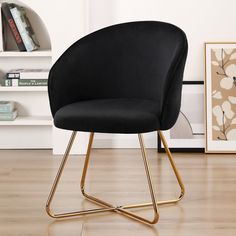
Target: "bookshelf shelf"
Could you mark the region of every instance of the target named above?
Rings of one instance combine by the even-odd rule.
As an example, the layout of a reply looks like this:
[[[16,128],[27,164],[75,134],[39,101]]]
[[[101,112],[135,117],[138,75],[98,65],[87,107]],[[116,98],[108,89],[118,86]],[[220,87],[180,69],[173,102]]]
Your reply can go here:
[[[0,126],[51,126],[52,124],[52,120],[50,116],[19,116],[13,121],[0,121]]]
[[[47,86],[34,86],[36,87],[30,86],[14,87],[10,87],[10,86],[8,87],[0,86],[0,92],[38,92],[36,91],[40,92],[44,92],[45,91],[46,93],[47,89]]]
[[[52,54],[50,50],[38,50],[36,51],[28,52],[12,51],[6,51],[0,52],[0,57],[38,57],[36,58],[41,57],[51,57],[52,55]]]

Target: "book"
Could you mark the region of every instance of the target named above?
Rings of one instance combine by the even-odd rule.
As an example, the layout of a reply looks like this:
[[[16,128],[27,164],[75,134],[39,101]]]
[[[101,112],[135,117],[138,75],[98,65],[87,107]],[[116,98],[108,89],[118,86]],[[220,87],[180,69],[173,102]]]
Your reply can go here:
[[[12,112],[14,110],[15,104],[13,101],[0,101],[0,113],[5,112]]]
[[[15,69],[17,70],[12,70],[8,72],[7,71],[6,78],[9,79],[15,78],[22,79],[47,79],[49,75],[49,70],[47,69]]]
[[[4,52],[8,47],[8,36],[7,32],[9,28],[9,31],[11,31],[9,26],[8,25],[8,24],[3,15],[2,8],[1,6],[1,21],[2,31],[1,29],[2,35],[1,34],[2,38],[2,47]],[[13,43],[15,42],[14,37],[12,37],[13,39]]]
[[[17,46],[20,51],[26,51],[26,48],[24,44],[21,36],[16,25],[11,13],[10,8],[8,3],[4,2],[3,4],[2,2],[2,12],[8,25],[10,28],[12,34]]]
[[[11,112],[3,112],[1,113],[0,111],[0,121],[11,121],[15,120],[15,119],[17,116],[17,110],[15,110]]]
[[[14,87],[18,86],[18,79],[5,79],[3,83],[3,86],[9,87],[10,86]]]
[[[3,26],[2,13],[1,7],[2,3],[0,1],[0,52],[4,51],[4,43],[3,34],[4,34],[3,30]]]
[[[27,51],[30,51],[37,50],[40,46],[32,27],[28,18],[26,14],[26,12],[24,8],[15,4],[11,3],[12,4],[9,4],[10,9],[10,13],[11,13],[19,32],[22,39],[24,43],[24,45]]]
[[[48,79],[5,79],[5,83],[4,86],[11,86],[15,87],[20,86],[47,86],[48,82]]]

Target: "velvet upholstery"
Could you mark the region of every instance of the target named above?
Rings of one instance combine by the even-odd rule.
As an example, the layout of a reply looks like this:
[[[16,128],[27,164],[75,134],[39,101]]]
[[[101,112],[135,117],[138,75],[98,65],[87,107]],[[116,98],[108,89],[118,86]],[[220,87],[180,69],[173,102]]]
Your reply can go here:
[[[182,83],[184,68],[188,49],[186,35],[182,30],[175,26],[164,22],[149,21],[125,23],[111,26],[92,33],[79,40],[66,50],[53,66],[50,71],[48,85],[50,104],[55,126],[64,129],[81,131],[113,133],[136,133],[170,129],[176,121],[180,110]]]

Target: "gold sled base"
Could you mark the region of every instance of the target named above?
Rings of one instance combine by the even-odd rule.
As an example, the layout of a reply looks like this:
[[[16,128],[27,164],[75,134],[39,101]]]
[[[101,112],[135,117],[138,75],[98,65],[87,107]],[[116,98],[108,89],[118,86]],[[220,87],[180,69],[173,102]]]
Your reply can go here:
[[[90,155],[91,150],[94,136],[94,133],[91,133],[90,136],[86,155],[80,185],[81,191],[84,197],[90,201],[97,204],[103,208],[92,209],[80,211],[67,212],[63,213],[54,213],[51,209],[51,204],[58,185],[58,183],[63,172],[66,163],[77,132],[73,131],[66,150],[64,155],[60,166],[49,195],[48,200],[46,204],[46,211],[50,217],[58,219],[63,218],[73,217],[104,212],[108,211],[118,213],[135,220],[146,224],[150,225],[154,224],[158,222],[159,218],[158,206],[160,205],[177,203],[179,201],[184,197],[185,189],[182,180],[177,169],[166,141],[164,136],[162,132],[158,131],[160,137],[173,170],[181,190],[179,198],[170,200],[161,201],[157,201],[156,194],[153,186],[153,182],[150,173],[148,161],[146,152],[143,140],[142,134],[138,134],[145,171],[149,188],[151,198],[152,202],[138,204],[119,206],[114,206],[111,204],[90,195],[85,192],[85,183],[86,175],[89,163]],[[145,207],[152,207],[154,213],[154,217],[150,220],[142,217],[132,212],[128,211],[128,209],[137,208],[142,208]]]

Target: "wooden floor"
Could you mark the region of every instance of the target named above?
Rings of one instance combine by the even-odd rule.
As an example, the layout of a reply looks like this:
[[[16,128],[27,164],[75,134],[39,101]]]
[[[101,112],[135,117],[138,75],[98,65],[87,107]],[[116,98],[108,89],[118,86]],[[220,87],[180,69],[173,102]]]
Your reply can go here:
[[[96,216],[90,216],[69,220],[56,221],[48,217],[44,209],[48,193],[62,157],[52,155],[50,150],[8,151],[0,151],[0,236],[7,236],[91,236],[95,235],[112,236],[121,235],[134,236],[214,236],[222,235],[231,236],[236,236],[236,155],[174,154],[177,165],[182,175],[186,188],[186,196],[178,205],[160,206],[160,222],[153,227],[146,226],[114,213],[102,213]],[[92,151],[91,167],[88,173],[87,190],[104,199],[118,205],[149,201],[148,191],[142,162],[139,150],[106,150],[98,149]],[[84,156],[73,156],[69,161],[55,200],[54,209],[59,211],[76,209],[96,206],[83,199],[79,192],[79,182]],[[151,168],[154,178],[154,182],[157,187],[158,199],[173,198],[178,196],[179,189],[168,162],[164,154],[157,154],[155,150],[148,151]],[[138,213],[151,217],[151,210],[145,210]]]

